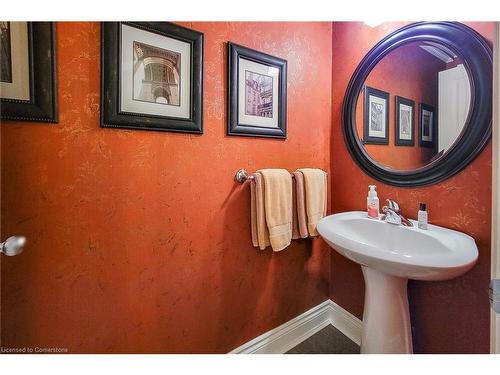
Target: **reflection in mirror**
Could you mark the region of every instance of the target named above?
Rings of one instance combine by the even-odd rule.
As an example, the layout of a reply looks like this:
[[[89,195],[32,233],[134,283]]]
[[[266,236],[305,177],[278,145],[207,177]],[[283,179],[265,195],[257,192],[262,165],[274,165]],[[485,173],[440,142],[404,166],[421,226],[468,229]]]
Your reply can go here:
[[[370,73],[364,83],[364,89],[359,95],[357,103],[356,118],[357,134],[369,156],[375,161],[386,168],[399,171],[409,171],[423,167],[443,156],[460,136],[468,117],[471,104],[471,83],[462,59],[445,46],[432,42],[411,42],[403,45],[393,50],[379,61]]]

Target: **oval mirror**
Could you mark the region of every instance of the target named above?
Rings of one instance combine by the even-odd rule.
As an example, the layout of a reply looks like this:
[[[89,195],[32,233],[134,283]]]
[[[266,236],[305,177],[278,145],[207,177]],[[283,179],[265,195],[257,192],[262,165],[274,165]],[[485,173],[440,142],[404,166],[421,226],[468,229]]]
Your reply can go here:
[[[350,81],[343,103],[343,128],[348,149],[355,161],[372,177],[392,185],[401,186],[416,186],[436,183],[457,173],[473,160],[486,144],[491,133],[492,50],[488,43],[477,32],[462,24],[445,22],[429,23],[410,24],[389,35],[372,48],[359,65]]]

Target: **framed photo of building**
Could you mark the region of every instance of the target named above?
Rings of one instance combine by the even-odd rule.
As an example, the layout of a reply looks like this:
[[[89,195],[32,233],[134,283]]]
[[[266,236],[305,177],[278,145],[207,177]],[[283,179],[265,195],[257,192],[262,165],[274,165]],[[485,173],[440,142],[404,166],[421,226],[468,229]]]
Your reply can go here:
[[[414,123],[415,103],[414,101],[400,96],[395,96],[395,145],[400,146],[414,146],[415,142],[415,136],[414,138],[415,130]]]
[[[203,117],[202,113],[203,97],[203,34],[168,22],[103,22],[102,28],[101,52],[102,56],[101,105],[101,127],[108,127],[180,132],[203,133]]]
[[[365,86],[364,91],[364,106],[363,117],[364,115],[363,140],[364,144],[389,144],[389,93],[380,90]]]
[[[420,118],[419,127],[419,145],[423,147],[434,147],[435,143],[435,137],[437,133],[435,114],[435,110],[433,106],[421,103],[419,105],[419,120]]]
[[[0,21],[0,84],[1,116],[2,120],[38,121],[43,122],[58,122],[57,104],[56,58],[55,49],[55,28],[53,22],[14,22]]]
[[[287,61],[279,58],[232,43],[228,43],[228,113],[227,134],[231,135],[282,138],[287,136],[286,124],[287,104]]]

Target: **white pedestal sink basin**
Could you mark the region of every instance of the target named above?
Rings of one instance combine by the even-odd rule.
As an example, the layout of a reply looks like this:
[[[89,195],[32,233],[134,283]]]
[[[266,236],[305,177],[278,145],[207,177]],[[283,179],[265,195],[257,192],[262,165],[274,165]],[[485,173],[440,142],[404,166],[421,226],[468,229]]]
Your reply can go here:
[[[477,247],[473,238],[463,233],[429,224],[428,230],[418,230],[416,222],[412,220],[414,227],[397,226],[383,221],[368,218],[364,211],[341,213],[325,217],[318,223],[317,230],[330,246],[349,259],[361,265],[365,281],[365,301],[363,317],[363,331],[361,343],[361,353],[413,353],[407,291],[407,280],[444,280],[456,277],[468,271],[476,262],[478,255]]]

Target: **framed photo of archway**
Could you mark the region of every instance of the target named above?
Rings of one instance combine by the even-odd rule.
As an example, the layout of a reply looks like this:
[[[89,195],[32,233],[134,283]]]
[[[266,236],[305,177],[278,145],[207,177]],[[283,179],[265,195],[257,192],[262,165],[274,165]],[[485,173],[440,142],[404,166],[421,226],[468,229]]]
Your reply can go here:
[[[55,36],[55,27],[53,22],[14,22],[0,21],[0,84],[1,116],[2,120],[12,120],[50,122],[58,122],[57,103],[56,57]]]
[[[101,126],[106,127],[196,133],[203,133],[202,99],[203,93],[203,34],[168,22],[103,22],[102,27],[102,41]]]

